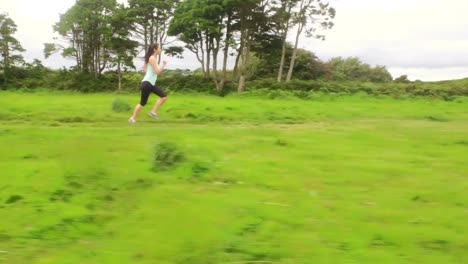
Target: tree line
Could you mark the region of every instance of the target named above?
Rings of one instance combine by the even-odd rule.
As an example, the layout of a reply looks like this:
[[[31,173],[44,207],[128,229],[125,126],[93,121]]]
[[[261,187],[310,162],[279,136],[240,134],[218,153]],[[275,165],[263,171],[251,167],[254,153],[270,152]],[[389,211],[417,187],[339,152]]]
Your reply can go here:
[[[44,43],[44,54],[47,58],[56,52],[75,61],[73,70],[96,79],[100,77],[107,71],[116,71],[120,87],[123,72],[135,70],[134,59],[152,43],[159,43],[167,55],[182,58],[185,50],[192,52],[199,62],[201,74],[212,82],[217,92],[222,92],[227,83],[236,83],[238,93],[244,91],[247,79],[260,78],[275,78],[277,82],[289,82],[294,78],[306,80],[317,79],[340,80],[356,80],[380,82],[392,82],[392,77],[384,66],[372,67],[356,58],[334,58],[326,62],[319,60],[312,51],[298,49],[301,36],[325,40],[325,33],[332,28],[336,11],[327,0],[128,0],[128,5],[119,4],[116,0],[77,0],[74,5],[63,14],[53,28],[60,37],[49,43]],[[15,23],[3,12],[0,16],[0,44],[2,60],[0,64],[5,84],[15,73],[15,66],[22,65],[29,69],[42,69],[41,61],[36,60],[31,64],[25,63],[20,54],[24,50],[20,44],[13,36],[17,29]],[[229,70],[227,66],[229,56],[235,60],[233,69]],[[24,70],[16,72],[26,74]],[[289,44],[288,39],[295,40]]]

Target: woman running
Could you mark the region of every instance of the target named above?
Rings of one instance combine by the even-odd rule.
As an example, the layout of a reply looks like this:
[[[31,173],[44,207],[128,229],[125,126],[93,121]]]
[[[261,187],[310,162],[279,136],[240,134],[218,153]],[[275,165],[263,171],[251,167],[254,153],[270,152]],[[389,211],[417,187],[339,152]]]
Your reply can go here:
[[[157,64],[157,56],[160,56],[161,52],[162,52],[158,44],[156,43],[150,45],[147,52],[145,56],[145,63],[144,68],[146,73],[141,83],[141,96],[140,103],[136,105],[132,116],[128,120],[131,124],[135,124],[138,116],[141,110],[146,104],[148,100],[149,96],[151,92],[159,96],[160,97],[157,101],[153,109],[147,114],[151,117],[155,119],[159,119],[158,111],[161,106],[166,102],[167,96],[164,92],[160,87],[156,85],[157,76],[162,72],[167,64],[164,60],[160,68]]]

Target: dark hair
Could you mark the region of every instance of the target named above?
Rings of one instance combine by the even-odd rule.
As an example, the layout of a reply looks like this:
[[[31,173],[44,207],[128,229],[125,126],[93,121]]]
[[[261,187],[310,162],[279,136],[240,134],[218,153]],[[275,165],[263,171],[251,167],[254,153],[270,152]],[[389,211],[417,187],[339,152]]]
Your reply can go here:
[[[149,61],[149,59],[154,52],[154,50],[159,48],[159,44],[158,43],[154,43],[149,46],[147,51],[145,55],[145,63],[147,64]]]

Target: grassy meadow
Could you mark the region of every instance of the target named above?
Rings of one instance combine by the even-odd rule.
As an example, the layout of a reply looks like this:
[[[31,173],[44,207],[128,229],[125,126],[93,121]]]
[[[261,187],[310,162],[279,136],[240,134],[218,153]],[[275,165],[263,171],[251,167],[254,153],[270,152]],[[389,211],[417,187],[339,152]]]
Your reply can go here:
[[[247,96],[230,95],[224,98],[206,95],[172,94],[160,113],[163,119],[156,121],[146,115],[155,100],[152,95],[135,126],[127,122],[130,111],[114,112],[111,105],[116,98],[132,107],[139,99],[137,94],[88,94],[49,92],[28,93],[0,91],[0,263],[17,264],[76,263],[97,264],[136,263],[155,264],[268,263],[295,264],[326,263],[466,263],[468,255],[468,98],[461,97],[452,101],[421,99],[398,100],[360,95],[339,97],[324,96],[311,100],[284,98],[273,100]],[[170,143],[183,158],[167,169],[155,161],[155,152],[159,151],[158,161],[171,161],[171,153],[161,153],[161,146]]]

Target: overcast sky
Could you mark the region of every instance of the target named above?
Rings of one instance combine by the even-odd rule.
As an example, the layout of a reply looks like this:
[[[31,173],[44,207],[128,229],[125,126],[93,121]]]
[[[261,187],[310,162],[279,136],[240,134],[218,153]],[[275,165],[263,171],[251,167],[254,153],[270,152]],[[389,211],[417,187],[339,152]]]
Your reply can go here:
[[[336,9],[335,27],[326,32],[326,41],[302,38],[299,47],[313,51],[323,60],[339,56],[345,57],[356,56],[363,61],[372,65],[386,65],[394,78],[406,73],[411,80],[431,81],[463,78],[468,77],[468,8],[468,0],[331,0],[332,4]],[[23,55],[29,62],[36,58],[42,60],[46,66],[54,68],[73,65],[73,60],[62,59],[58,54],[46,60],[43,56],[43,43],[53,42],[54,33],[51,26],[59,20],[59,14],[65,12],[74,4],[76,0],[0,0],[0,12],[7,12],[16,23],[18,31],[15,36],[27,51]],[[169,58],[169,68],[199,68],[199,63],[188,53],[183,61]],[[290,40],[294,39],[291,33]]]

